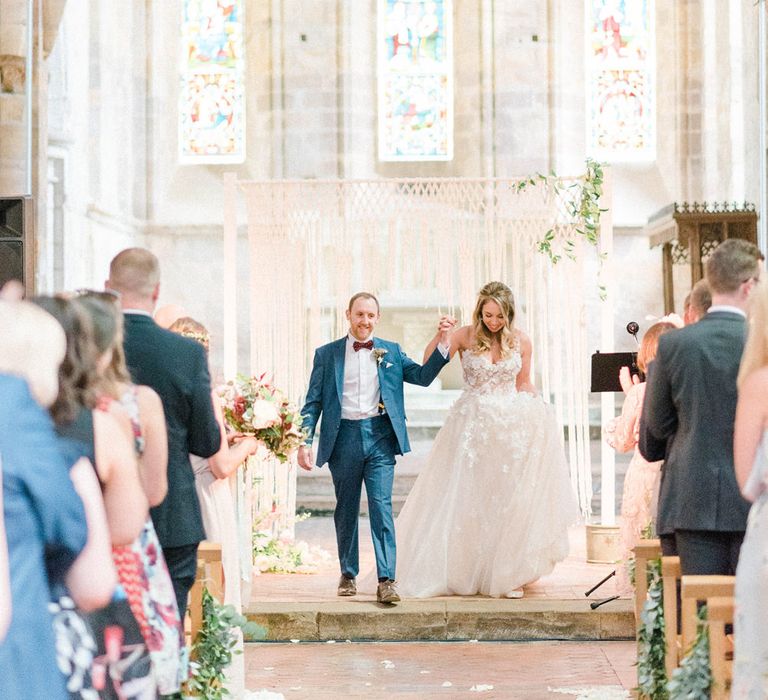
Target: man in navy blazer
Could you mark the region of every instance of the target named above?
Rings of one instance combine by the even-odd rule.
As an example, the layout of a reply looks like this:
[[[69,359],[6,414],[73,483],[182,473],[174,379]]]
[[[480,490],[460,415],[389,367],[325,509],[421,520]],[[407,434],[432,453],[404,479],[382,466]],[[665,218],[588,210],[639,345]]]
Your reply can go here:
[[[712,304],[699,322],[660,337],[656,358],[650,366],[640,425],[639,450],[648,461],[663,459],[656,528],[665,554],[679,553],[682,574],[687,575],[731,575],[735,572],[750,505],[741,495],[734,472],[733,439],[737,392],[736,382],[747,329],[745,310],[751,293],[760,275],[762,255],[755,245],[741,239],[728,239],[717,247],[706,262],[706,276],[711,292]]]
[[[356,579],[359,569],[358,521],[362,484],[365,483],[368,496],[370,522],[379,582],[377,596],[378,602],[391,604],[400,600],[395,585],[396,545],[391,499],[396,455],[410,451],[405,419],[403,383],[429,386],[449,359],[448,342],[453,320],[441,319],[439,345],[423,366],[407,357],[399,344],[373,337],[374,329],[380,318],[379,301],[371,294],[362,291],[351,298],[346,314],[351,328],[347,336],[317,349],[302,414],[304,427],[308,432],[306,443],[299,451],[299,465],[309,471],[314,463],[312,446],[318,421],[322,413],[322,426],[316,463],[321,467],[328,462],[333,480],[337,502],[334,516],[341,573],[338,595],[347,596],[356,594]]]
[[[124,350],[132,381],[137,384],[150,386],[161,398],[165,415],[168,439],[168,491],[165,500],[151,510],[151,516],[168,566],[182,619],[186,611],[188,595],[196,574],[198,543],[206,539],[189,454],[208,457],[219,451],[221,440],[220,429],[214,413],[207,357],[199,343],[161,328],[154,322],[152,315],[158,298],[160,273],[158,260],[150,251],[140,248],[130,248],[119,253],[111,262],[109,279],[106,286],[119,294],[125,322]]]

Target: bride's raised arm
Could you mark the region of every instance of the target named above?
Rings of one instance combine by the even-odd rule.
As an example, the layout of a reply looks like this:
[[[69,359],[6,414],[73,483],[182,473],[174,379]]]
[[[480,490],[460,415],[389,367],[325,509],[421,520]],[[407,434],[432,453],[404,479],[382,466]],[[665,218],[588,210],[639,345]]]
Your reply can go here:
[[[530,338],[520,330],[516,330],[517,338],[520,345],[520,350],[522,361],[522,366],[516,380],[516,387],[519,392],[527,392],[537,396],[538,393],[532,381],[530,376],[532,352],[532,344]]]
[[[449,360],[458,351],[464,351],[468,346],[468,340],[471,329],[468,325],[451,332],[449,346]],[[426,363],[428,359],[435,350],[440,342],[442,334],[441,328],[438,326],[438,331],[425,349],[422,364]]]

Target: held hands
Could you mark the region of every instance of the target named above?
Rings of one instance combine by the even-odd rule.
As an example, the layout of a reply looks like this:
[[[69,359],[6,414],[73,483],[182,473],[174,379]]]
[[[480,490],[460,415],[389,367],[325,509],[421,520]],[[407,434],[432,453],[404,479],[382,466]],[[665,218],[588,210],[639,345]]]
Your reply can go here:
[[[299,466],[306,471],[311,471],[313,468],[314,457],[312,447],[308,445],[303,445],[298,448],[297,458]]]
[[[438,343],[446,347],[450,347],[450,339],[454,328],[457,322],[457,320],[451,316],[443,315],[440,319],[438,326]]]
[[[640,379],[638,375],[631,375],[629,367],[624,366],[620,368],[619,375],[619,379],[622,390],[625,394],[629,393],[632,386],[640,383]]]

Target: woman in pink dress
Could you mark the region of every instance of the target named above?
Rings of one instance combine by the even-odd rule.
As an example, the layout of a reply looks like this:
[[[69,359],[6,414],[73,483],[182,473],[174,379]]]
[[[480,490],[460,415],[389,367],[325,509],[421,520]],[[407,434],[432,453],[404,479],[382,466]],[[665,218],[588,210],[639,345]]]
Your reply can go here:
[[[627,567],[632,559],[632,550],[647,531],[652,528],[660,475],[661,461],[650,463],[643,458],[638,449],[639,427],[646,385],[635,374],[630,378],[629,368],[623,366],[620,376],[622,387],[626,395],[621,414],[606,425],[606,439],[609,445],[619,452],[634,451],[624,479],[621,509],[620,536],[624,566],[619,567],[617,574],[617,588],[622,595],[631,595],[633,588]],[[644,372],[656,355],[659,337],[664,333],[678,328],[673,322],[661,321],[651,326],[644,335],[637,356],[637,367]]]

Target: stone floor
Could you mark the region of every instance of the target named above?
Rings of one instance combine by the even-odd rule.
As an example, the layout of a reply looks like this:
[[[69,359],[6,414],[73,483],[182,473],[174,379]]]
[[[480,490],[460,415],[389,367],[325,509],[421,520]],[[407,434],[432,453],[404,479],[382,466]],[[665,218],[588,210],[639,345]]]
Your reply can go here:
[[[247,687],[252,691],[266,690],[282,693],[286,699],[363,697],[368,698],[482,697],[527,700],[573,698],[612,700],[629,696],[628,691],[635,686],[635,642],[612,642],[432,643],[353,643],[249,644],[246,650]]]
[[[288,574],[264,574],[255,578],[252,590],[252,601],[257,602],[337,602],[336,589],[339,574],[332,517],[313,517],[296,525],[296,539],[327,552],[327,560],[319,562],[318,573],[306,575]],[[569,531],[570,553],[567,559],[558,565],[550,575],[525,588],[526,599],[541,598],[563,600],[584,600],[584,592],[616,568],[613,564],[595,564],[586,562],[586,539],[584,526],[575,526]],[[360,518],[360,567],[361,577],[374,568],[374,560],[368,519]],[[592,597],[607,597],[616,594],[615,579],[610,579]],[[368,595],[360,593],[359,600],[375,600],[371,591]]]

